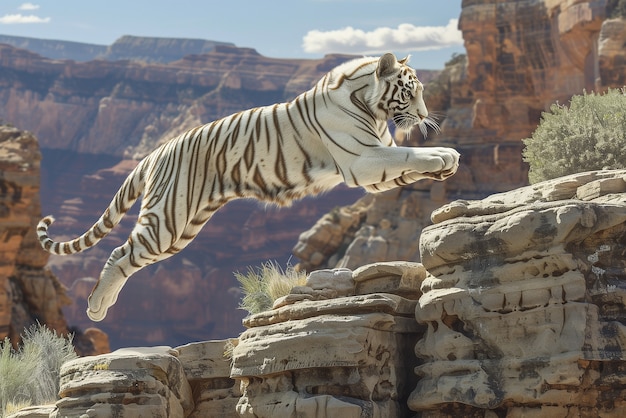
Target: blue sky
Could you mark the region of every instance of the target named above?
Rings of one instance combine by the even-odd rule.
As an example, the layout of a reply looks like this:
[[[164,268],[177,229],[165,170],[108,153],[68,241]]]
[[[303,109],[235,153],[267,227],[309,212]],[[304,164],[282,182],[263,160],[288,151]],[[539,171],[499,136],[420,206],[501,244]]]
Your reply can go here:
[[[455,53],[464,53],[461,36],[457,29],[457,22],[461,9],[461,0],[439,0],[435,3],[424,0],[233,0],[224,1],[182,0],[174,2],[139,0],[109,0],[103,1],[69,0],[14,1],[2,0],[0,4],[0,34],[72,41],[108,45],[123,35],[206,39],[233,43],[241,47],[252,47],[265,56],[281,58],[318,58],[328,53],[375,54],[386,51],[393,51],[398,55],[412,54],[411,64],[416,68],[429,69],[443,68],[443,64]]]

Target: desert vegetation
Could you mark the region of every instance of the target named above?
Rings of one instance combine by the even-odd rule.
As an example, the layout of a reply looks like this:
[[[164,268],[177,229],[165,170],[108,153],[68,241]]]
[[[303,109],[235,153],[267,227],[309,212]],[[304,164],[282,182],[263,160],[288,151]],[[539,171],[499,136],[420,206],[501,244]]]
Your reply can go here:
[[[43,325],[35,325],[25,331],[22,337],[23,341],[21,346],[17,349],[13,348],[7,337],[0,344],[0,416],[5,416],[26,406],[51,403],[57,399],[59,390],[59,372],[62,364],[77,357],[70,339],[63,338]]]
[[[622,89],[610,89],[604,93],[585,93],[573,96],[568,105],[554,103],[548,112],[544,112],[539,125],[530,138],[524,139],[525,148],[522,155],[530,167],[529,180],[534,183],[580,172],[603,169],[621,169],[626,167],[626,88]]]
[[[246,273],[235,272],[235,276],[240,284],[243,294],[239,308],[246,310],[250,315],[271,309],[274,301],[280,297],[287,295],[293,287],[306,285],[306,272],[296,271],[292,266],[288,266],[284,269],[275,262],[269,261],[258,267],[249,267]]]

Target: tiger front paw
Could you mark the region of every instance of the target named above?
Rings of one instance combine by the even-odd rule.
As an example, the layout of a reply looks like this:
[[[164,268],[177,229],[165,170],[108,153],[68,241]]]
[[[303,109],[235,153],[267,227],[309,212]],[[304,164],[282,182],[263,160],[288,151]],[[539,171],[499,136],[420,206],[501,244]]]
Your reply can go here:
[[[459,165],[460,154],[453,148],[437,147],[431,148],[422,148],[421,150],[424,154],[421,159],[420,164],[417,171],[430,178],[437,180],[443,180],[455,174],[458,169]]]

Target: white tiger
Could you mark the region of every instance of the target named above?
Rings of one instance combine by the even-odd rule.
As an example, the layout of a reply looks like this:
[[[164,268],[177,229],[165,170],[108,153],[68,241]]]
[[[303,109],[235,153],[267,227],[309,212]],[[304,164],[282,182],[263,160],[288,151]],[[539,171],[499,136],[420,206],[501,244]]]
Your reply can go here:
[[[417,125],[425,132],[427,124],[436,125],[429,117],[422,95],[423,86],[407,63],[408,57],[399,61],[390,52],[379,58],[366,57],[345,63],[330,71],[312,88],[289,102],[247,110],[190,130],[162,145],[142,160],[126,179],[98,221],[80,237],[66,242],[55,242],[47,235],[54,218],[47,216],[39,222],[37,230],[41,246],[53,254],[66,255],[80,252],[95,245],[115,227],[134,202],[143,194],[138,220],[127,241],[111,253],[89,298],[87,314],[94,321],[103,320],[129,277],[142,268],[178,253],[192,241],[216,210],[234,198],[254,198],[285,206],[295,199],[329,190],[343,181],[350,187],[362,187],[371,192],[383,191],[427,178],[442,180],[454,174],[458,167],[459,155],[454,149],[439,147],[416,148],[396,146],[386,122],[391,118],[399,130],[408,131]]]

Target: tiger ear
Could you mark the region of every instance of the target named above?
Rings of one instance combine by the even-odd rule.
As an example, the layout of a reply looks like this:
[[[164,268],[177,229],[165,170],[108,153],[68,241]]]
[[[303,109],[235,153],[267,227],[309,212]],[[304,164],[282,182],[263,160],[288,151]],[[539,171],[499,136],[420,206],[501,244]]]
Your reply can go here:
[[[384,78],[389,76],[395,73],[395,69],[397,62],[395,55],[391,53],[386,53],[379,59],[378,66],[376,71],[379,78]]]
[[[403,65],[409,64],[408,63],[411,57],[411,55],[410,54],[405,57],[405,58],[398,60],[399,63]]]

